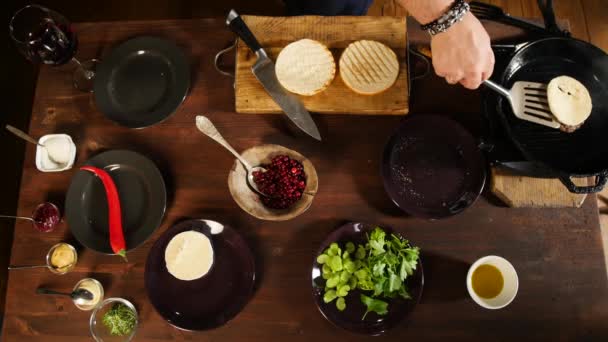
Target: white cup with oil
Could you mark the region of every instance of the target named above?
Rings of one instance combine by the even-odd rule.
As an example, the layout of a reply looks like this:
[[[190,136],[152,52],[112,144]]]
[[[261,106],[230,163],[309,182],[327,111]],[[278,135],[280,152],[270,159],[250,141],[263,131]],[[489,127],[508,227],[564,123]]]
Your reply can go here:
[[[500,309],[505,307],[511,303],[515,297],[518,291],[519,283],[516,270],[510,262],[499,256],[490,255],[478,259],[469,269],[466,280],[468,292],[474,301],[479,305],[487,309]]]

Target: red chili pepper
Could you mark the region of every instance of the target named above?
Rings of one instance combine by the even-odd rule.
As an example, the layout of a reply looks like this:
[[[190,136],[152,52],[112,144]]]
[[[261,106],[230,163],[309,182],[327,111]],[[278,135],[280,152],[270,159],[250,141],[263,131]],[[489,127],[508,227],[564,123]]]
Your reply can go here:
[[[105,170],[90,166],[84,166],[79,169],[91,172],[101,179],[105,189],[108,205],[109,228],[110,244],[114,253],[123,257],[127,262],[126,253],[126,247],[122,225],[120,201],[117,189],[114,182],[109,174]]]

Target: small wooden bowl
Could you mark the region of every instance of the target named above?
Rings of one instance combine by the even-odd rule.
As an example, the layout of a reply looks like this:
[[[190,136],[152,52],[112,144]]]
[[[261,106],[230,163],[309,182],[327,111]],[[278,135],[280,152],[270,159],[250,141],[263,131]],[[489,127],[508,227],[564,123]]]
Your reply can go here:
[[[240,162],[236,160],[229,174],[228,181],[229,190],[233,198],[242,209],[251,215],[262,220],[277,221],[283,221],[295,218],[304,212],[310,207],[318,189],[318,177],[315,169],[311,162],[299,153],[279,145],[259,145],[242,152],[242,156],[253,166],[258,166],[264,164],[270,164],[272,158],[279,155],[285,155],[302,163],[306,177],[306,186],[302,198],[292,206],[286,209],[282,210],[267,208],[261,201],[258,195],[250,189],[246,181],[246,170]]]

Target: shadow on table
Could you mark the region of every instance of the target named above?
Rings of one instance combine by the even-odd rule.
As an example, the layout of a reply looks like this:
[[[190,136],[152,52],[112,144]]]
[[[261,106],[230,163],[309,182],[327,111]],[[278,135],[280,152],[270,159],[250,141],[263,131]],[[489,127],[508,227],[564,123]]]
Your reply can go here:
[[[280,269],[276,271],[281,274],[285,285],[277,288],[279,298],[278,302],[289,307],[300,307],[304,309],[300,310],[290,310],[290,313],[298,316],[291,318],[303,323],[310,320],[311,315],[315,315],[316,311],[312,297],[312,279],[311,275],[313,262],[320,245],[331,232],[349,221],[335,219],[326,219],[322,220],[317,220],[302,226],[296,232],[295,228],[287,245],[283,246],[281,256],[276,256],[284,259],[280,264]],[[308,306],[311,310],[305,310]]]
[[[424,267],[424,288],[421,303],[437,303],[458,301],[468,297],[466,285],[466,277],[470,264],[466,262],[458,260],[433,252],[422,252],[422,260]]]

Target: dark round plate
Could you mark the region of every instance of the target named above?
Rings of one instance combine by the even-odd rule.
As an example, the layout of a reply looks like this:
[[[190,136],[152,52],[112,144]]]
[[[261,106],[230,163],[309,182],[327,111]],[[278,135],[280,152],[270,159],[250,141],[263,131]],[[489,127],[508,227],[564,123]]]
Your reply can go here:
[[[124,150],[114,150],[102,153],[88,160],[84,165],[91,165],[103,169],[108,172],[114,181],[118,191],[121,204],[122,221],[127,250],[132,250],[144,242],[161,224],[166,209],[166,191],[164,182],[161,174],[153,162],[138,153]],[[66,198],[66,218],[72,233],[79,242],[86,247],[102,253],[113,254],[109,241],[108,222],[108,210],[106,194],[101,181],[94,175],[87,171],[78,171],[72,179]]]
[[[227,226],[223,226],[217,222],[206,220],[190,220],[179,223],[167,230],[156,242],[150,251],[147,259],[145,271],[145,285],[149,299],[159,314],[172,325],[178,328],[186,330],[207,330],[221,326],[233,318],[242,310],[253,294],[255,279],[255,267],[254,256],[243,238],[234,230]],[[172,276],[167,270],[164,255],[166,247],[173,237],[182,232],[191,230],[199,231],[211,238],[214,252],[214,263],[209,273],[200,279],[189,281],[182,281]]]
[[[448,217],[461,212],[474,203],[481,193],[485,184],[486,176],[486,168],[484,158],[474,137],[458,123],[446,117],[435,115],[418,115],[405,120],[389,140],[384,151],[381,172],[383,179],[385,190],[396,205],[409,214],[423,218],[438,219]]]
[[[389,300],[388,315],[380,316],[373,312],[367,314],[364,320],[361,320],[366,310],[365,306],[360,300],[360,290],[352,291],[346,298],[346,310],[340,311],[335,307],[335,300],[326,305],[323,300],[325,281],[322,277],[321,265],[316,262],[316,256],[322,253],[332,242],[338,242],[341,246],[350,241],[356,244],[364,244],[366,240],[366,233],[371,231],[377,226],[363,223],[349,223],[342,226],[330,234],[321,245],[316,254],[312,269],[312,280],[313,296],[321,314],[329,321],[339,327],[357,333],[371,335],[379,335],[394,327],[405,319],[413,310],[421,298],[424,282],[424,274],[421,258],[418,263],[417,268],[412,276],[405,281],[412,299],[404,299],[400,297]],[[380,227],[387,232],[392,231],[385,227]]]
[[[137,37],[121,44],[105,57],[98,67],[94,83],[94,97],[99,110],[112,120],[124,126],[131,128],[143,128],[161,122],[172,114],[184,100],[190,87],[190,69],[188,61],[180,49],[172,42],[154,37]]]

